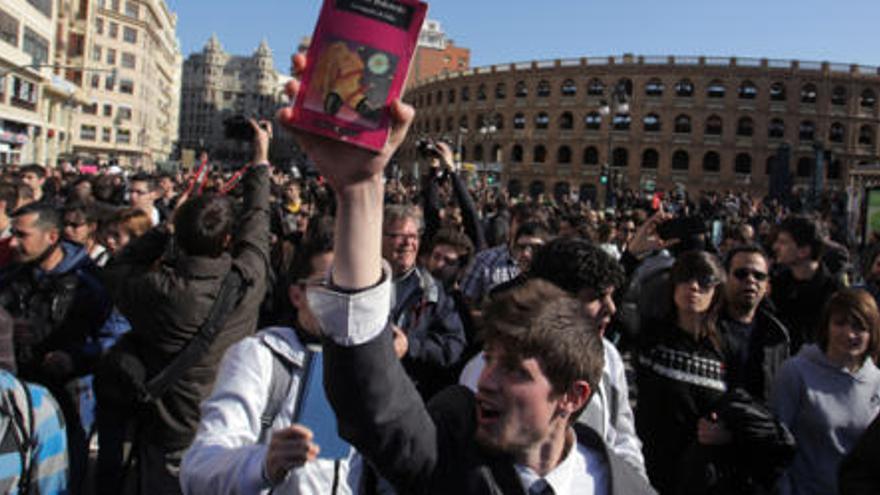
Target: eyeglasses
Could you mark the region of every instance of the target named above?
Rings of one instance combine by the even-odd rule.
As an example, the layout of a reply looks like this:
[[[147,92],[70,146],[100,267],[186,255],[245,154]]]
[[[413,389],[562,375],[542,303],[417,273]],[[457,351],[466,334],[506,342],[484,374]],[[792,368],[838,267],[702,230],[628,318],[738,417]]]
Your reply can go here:
[[[756,281],[761,282],[768,280],[768,274],[764,272],[753,270],[746,268],[739,268],[733,271],[733,276],[742,281],[746,280],[751,275]]]
[[[386,232],[382,234],[394,240],[398,240],[398,239],[406,241],[414,242],[419,240],[419,234],[408,233],[390,232]]]

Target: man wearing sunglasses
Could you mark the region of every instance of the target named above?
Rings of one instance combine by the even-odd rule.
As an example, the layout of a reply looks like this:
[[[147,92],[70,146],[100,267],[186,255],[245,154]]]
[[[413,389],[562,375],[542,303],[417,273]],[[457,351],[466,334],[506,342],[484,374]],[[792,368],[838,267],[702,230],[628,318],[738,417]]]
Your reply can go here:
[[[764,301],[769,291],[769,263],[767,255],[759,246],[752,244],[732,248],[726,259],[727,280],[724,291],[724,309],[719,324],[723,338],[728,367],[726,380],[729,387],[743,387],[757,400],[766,401],[776,371],[789,356],[789,332]]]

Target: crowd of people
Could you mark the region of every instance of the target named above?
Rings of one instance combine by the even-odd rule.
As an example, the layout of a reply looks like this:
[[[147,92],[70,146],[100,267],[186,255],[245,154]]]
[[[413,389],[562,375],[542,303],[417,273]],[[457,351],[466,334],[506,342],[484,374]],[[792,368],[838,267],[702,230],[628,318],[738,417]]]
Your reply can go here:
[[[515,195],[455,169],[451,147],[437,142],[423,177],[400,180],[382,173],[412,123],[413,109],[396,101],[389,110],[394,124],[387,148],[378,155],[314,136],[296,134],[319,175],[298,178],[268,164],[271,127],[254,121],[253,160],[236,173],[126,173],[115,167],[90,175],[35,165],[5,167],[0,178],[0,487],[3,493],[255,494],[259,493],[614,494],[880,494],[880,473],[874,467],[879,446],[880,374],[875,364],[880,348],[880,245],[857,246],[850,233],[840,198],[829,195],[819,202],[781,201],[728,191],[619,192],[606,208],[570,196]],[[349,446],[344,455],[321,449],[320,425],[301,422],[304,404],[317,393],[334,409],[324,418]],[[314,373],[323,373],[323,390],[308,387]]]

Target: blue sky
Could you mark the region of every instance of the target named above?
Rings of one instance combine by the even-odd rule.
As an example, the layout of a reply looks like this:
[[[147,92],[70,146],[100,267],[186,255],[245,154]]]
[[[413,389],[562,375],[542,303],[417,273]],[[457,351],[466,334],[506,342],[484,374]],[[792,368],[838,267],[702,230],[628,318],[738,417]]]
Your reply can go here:
[[[459,45],[471,48],[473,66],[531,60],[630,53],[646,55],[694,55],[786,58],[880,65],[880,37],[876,34],[880,21],[880,0],[536,0],[437,0],[430,5],[429,16],[440,21],[448,35]],[[179,16],[178,33],[185,56],[202,48],[211,34],[216,32],[226,50],[236,54],[250,54],[264,37],[270,42],[279,71],[288,72],[290,56],[302,36],[311,34],[321,4],[321,0],[165,0]]]

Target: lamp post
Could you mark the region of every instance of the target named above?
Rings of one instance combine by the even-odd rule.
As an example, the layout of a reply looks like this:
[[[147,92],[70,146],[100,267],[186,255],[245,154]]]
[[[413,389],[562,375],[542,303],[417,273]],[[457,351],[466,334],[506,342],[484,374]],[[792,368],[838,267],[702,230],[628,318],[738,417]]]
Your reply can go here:
[[[495,116],[484,119],[483,124],[479,129],[479,133],[481,137],[481,142],[484,143],[491,141],[498,129],[496,123]],[[483,169],[485,176],[489,175],[488,166],[485,149],[482,155]],[[497,156],[493,156],[493,161],[498,161]]]
[[[611,89],[610,100],[602,100],[599,113],[604,116],[608,116],[608,135],[606,153],[606,162],[603,168],[603,174],[601,180],[605,186],[605,207],[614,206],[614,195],[613,182],[615,178],[612,173],[612,164],[613,129],[615,118],[618,116],[626,117],[629,113],[629,100],[624,82],[620,81]]]

